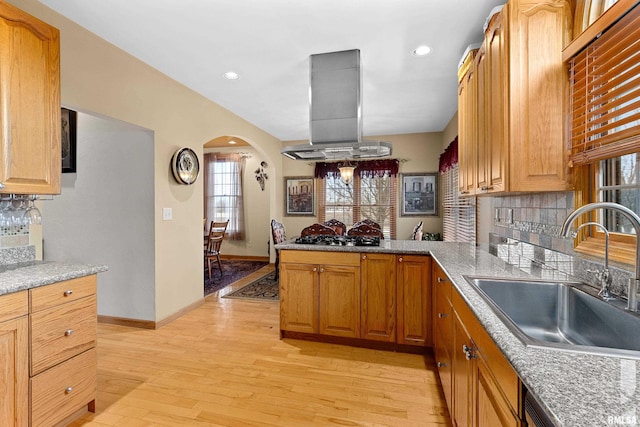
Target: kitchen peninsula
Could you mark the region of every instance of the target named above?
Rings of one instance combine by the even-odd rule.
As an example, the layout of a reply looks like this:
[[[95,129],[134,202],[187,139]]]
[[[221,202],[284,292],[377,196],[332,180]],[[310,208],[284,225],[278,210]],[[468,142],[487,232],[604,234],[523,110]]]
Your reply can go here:
[[[86,407],[91,411],[95,411],[97,365],[96,340],[97,310],[97,273],[106,271],[108,267],[69,262],[46,262],[29,260],[0,265],[0,351],[5,357],[0,363],[0,372],[4,373],[1,382],[2,410],[0,414],[0,425],[35,426],[57,424]]]
[[[561,271],[538,269],[527,272],[509,264],[502,259],[489,253],[488,248],[479,247],[474,244],[399,240],[382,240],[379,247],[325,246],[297,244],[292,241],[275,246],[281,251],[282,262],[281,266],[281,289],[284,293],[281,308],[281,329],[285,329],[282,335],[287,336],[287,312],[286,289],[288,272],[286,263],[300,259],[319,260],[309,263],[312,270],[305,275],[312,275],[314,266],[318,275],[326,260],[339,260],[341,270],[345,268],[344,264],[350,264],[352,269],[360,268],[363,257],[382,255],[429,257],[434,271],[440,271],[469,309],[529,393],[533,396],[556,426],[601,425],[610,425],[612,421],[631,418],[640,408],[640,361],[633,359],[592,355],[526,347],[505,325],[476,291],[468,284],[463,275],[498,277],[543,277],[548,280],[558,273],[557,279],[567,280]],[[519,408],[513,408],[523,418],[522,396],[516,396]],[[348,301],[355,301],[355,293],[350,288],[344,297]],[[316,286],[308,295],[312,298],[321,299]],[[353,309],[361,314],[360,299]],[[426,319],[433,319],[431,313],[426,313]]]

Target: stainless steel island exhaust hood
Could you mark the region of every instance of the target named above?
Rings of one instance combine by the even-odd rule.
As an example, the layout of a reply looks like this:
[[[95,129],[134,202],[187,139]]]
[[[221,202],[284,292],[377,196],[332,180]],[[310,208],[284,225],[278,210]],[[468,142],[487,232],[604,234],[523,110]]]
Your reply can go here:
[[[321,54],[310,55],[310,129],[311,135],[310,144],[305,144],[285,147],[281,150],[282,154],[295,160],[339,160],[377,158],[392,155],[392,145],[388,142],[362,140],[362,116],[361,99],[362,87],[359,49]]]

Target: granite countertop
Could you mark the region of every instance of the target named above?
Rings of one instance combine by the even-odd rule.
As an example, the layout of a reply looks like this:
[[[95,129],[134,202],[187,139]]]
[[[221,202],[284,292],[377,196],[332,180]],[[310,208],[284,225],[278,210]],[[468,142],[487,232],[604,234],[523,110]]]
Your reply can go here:
[[[611,357],[526,347],[504,324],[475,290],[464,280],[463,275],[472,275],[498,277],[536,277],[536,275],[519,269],[492,255],[487,250],[468,243],[453,243],[401,240],[386,240],[378,247],[350,247],[295,244],[291,242],[276,245],[276,249],[287,249],[319,251],[370,252],[430,254],[445,272],[514,368],[529,391],[533,394],[556,425],[567,427],[581,426],[640,425],[640,360],[618,357]],[[553,272],[545,271],[545,279]]]
[[[11,264],[0,265],[0,295],[11,293],[54,283],[107,271],[108,267],[100,265],[91,265],[79,263],[67,262],[43,261],[28,261]]]

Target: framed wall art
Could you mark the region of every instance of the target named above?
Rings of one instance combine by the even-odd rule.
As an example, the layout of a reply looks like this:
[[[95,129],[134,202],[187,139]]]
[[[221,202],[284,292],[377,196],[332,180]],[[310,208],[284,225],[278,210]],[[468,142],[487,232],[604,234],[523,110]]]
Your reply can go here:
[[[411,173],[401,174],[401,216],[438,216],[438,211],[437,207],[438,203],[438,173]]]
[[[77,112],[62,107],[61,112],[61,137],[62,173],[76,173],[76,146]]]
[[[314,178],[310,176],[308,177],[285,177],[285,216],[315,216],[315,210]]]

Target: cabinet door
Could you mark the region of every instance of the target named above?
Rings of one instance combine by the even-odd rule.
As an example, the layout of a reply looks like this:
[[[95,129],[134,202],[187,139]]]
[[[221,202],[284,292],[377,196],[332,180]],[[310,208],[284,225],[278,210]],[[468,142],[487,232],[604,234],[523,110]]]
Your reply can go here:
[[[472,67],[462,79],[459,85],[458,92],[458,105],[459,109],[458,116],[459,138],[458,137],[459,157],[459,193],[462,195],[471,195],[475,193],[475,168],[476,158],[475,154],[476,122],[475,91],[475,72],[473,67]]]
[[[407,344],[421,346],[432,346],[431,305],[431,257],[418,255],[397,255],[397,262],[398,328],[397,343],[402,344]]]
[[[473,350],[473,343],[468,333],[457,315],[454,315],[454,344],[452,357],[453,361],[453,409],[451,412],[453,424],[457,427],[464,427],[471,426],[472,419],[473,389],[474,359],[468,360],[464,345]]]
[[[280,326],[282,330],[298,332],[313,333],[318,333],[318,265],[308,264],[280,263]]]
[[[476,56],[474,65],[475,73],[476,97],[476,113],[475,118],[476,126],[475,137],[476,156],[475,183],[476,193],[488,192],[489,188],[488,154],[490,153],[489,146],[491,142],[488,137],[487,133],[489,129],[487,121],[488,117],[487,98],[488,94],[485,89],[487,76],[486,67],[486,57],[485,46],[483,43]]]
[[[434,352],[439,375],[446,401],[449,408],[452,408],[452,364],[451,355],[453,351],[453,312],[450,300],[451,292],[451,284],[446,276],[437,265],[434,265],[434,279],[432,283],[433,291],[434,310],[433,323]]]
[[[362,338],[373,340],[389,342],[395,342],[396,338],[396,260],[394,255],[369,253],[361,256],[361,269],[362,279],[361,283],[362,323]]]
[[[0,353],[2,357],[0,361],[0,426],[28,426],[29,412],[28,404],[29,400],[28,341],[28,324],[27,315],[19,318],[0,323]]]
[[[565,140],[568,109],[568,69],[562,61],[562,50],[571,39],[572,17],[571,1],[563,0],[510,0],[506,5],[508,22],[509,60],[509,141],[510,145],[509,160],[509,191],[563,191],[568,189],[568,170]]]
[[[486,78],[484,87],[485,97],[485,105],[487,109],[485,118],[486,126],[487,150],[485,160],[487,164],[487,192],[494,192],[505,191],[505,182],[508,150],[507,141],[507,127],[508,117],[507,110],[508,100],[507,96],[508,70],[507,42],[504,24],[507,8],[503,8],[503,11],[494,17],[485,35],[486,57],[485,65],[486,69]]]
[[[0,38],[3,42],[3,47],[0,51],[0,105],[2,109],[0,116],[0,183],[4,186],[0,192],[13,193],[58,194],[60,190],[61,156],[61,126],[59,40],[59,31],[43,22],[6,3],[0,2]]]
[[[319,334],[355,338],[360,338],[360,267],[346,266],[320,265],[319,270],[319,317]]]
[[[500,392],[487,366],[481,356],[474,362],[475,372],[474,378],[475,380],[474,388],[475,399],[474,406],[475,410],[474,419],[474,426],[479,427],[518,427],[520,424],[518,417],[512,413],[506,401]]]

